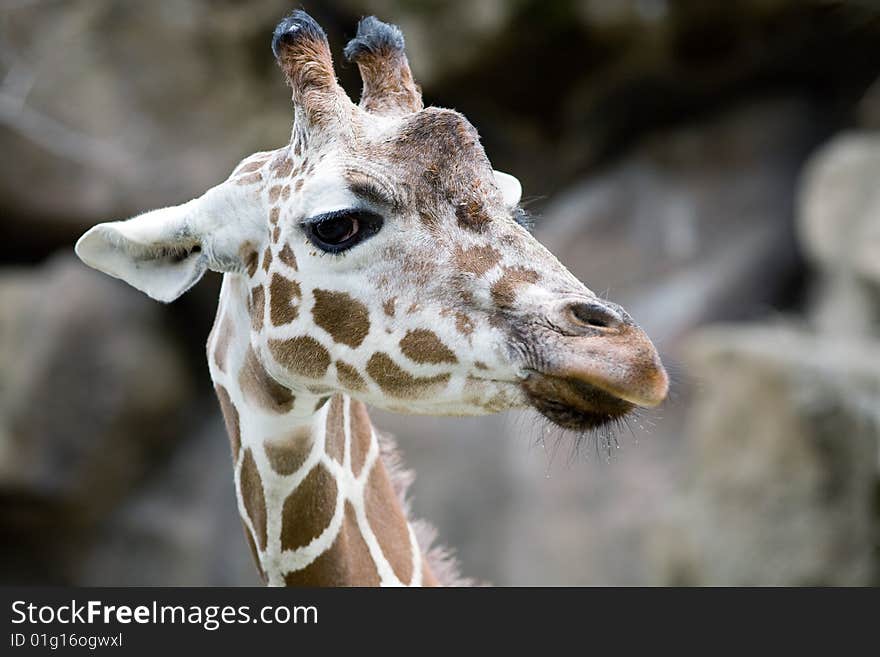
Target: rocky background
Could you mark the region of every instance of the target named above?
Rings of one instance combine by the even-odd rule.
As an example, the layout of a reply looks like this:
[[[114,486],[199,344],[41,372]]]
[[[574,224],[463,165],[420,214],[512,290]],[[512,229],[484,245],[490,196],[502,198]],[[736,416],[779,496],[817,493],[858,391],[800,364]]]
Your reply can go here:
[[[338,61],[359,16],[372,13],[402,26],[427,103],[460,109],[477,125],[495,167],[518,175],[537,220],[536,234],[590,287],[625,305],[657,342],[671,366],[675,394],[659,411],[645,412],[617,438],[601,438],[577,452],[528,413],[473,419],[411,418],[376,412],[375,423],[395,434],[416,473],[414,509],[437,525],[442,540],[456,548],[466,574],[499,584],[693,584],[880,584],[880,82],[880,9],[873,2],[608,0],[411,2],[404,0],[312,0],[304,6],[325,26]],[[290,1],[118,0],[4,0],[0,10],[0,583],[237,585],[257,583],[236,514],[227,444],[202,353],[220,284],[216,275],[167,308],[79,264],[71,245],[89,225],[189,199],[225,177],[243,155],[285,143],[292,118],[289,99],[268,48],[271,31]],[[360,92],[356,68],[339,64],[341,81],[354,97]]]

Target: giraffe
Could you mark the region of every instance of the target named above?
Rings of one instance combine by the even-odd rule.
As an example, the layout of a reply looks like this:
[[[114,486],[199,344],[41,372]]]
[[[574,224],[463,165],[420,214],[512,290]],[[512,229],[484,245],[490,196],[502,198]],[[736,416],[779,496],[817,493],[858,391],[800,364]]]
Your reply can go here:
[[[655,406],[665,398],[669,381],[653,344],[622,307],[599,298],[572,275],[524,226],[520,183],[512,176],[493,170],[473,126],[457,111],[423,106],[421,91],[413,79],[399,28],[370,17],[363,19],[343,53],[359,67],[364,89],[358,105],[337,84],[326,33],[307,13],[297,10],[278,24],[270,44],[293,95],[294,121],[289,144],[245,158],[223,182],[192,201],[92,227],[78,241],[75,251],[84,262],[166,303],[178,298],[210,270],[224,274],[216,317],[207,345],[208,364],[231,443],[236,497],[246,537],[264,582],[270,585],[431,585],[456,583],[457,572],[421,522],[409,520],[406,486],[395,452],[372,425],[365,406],[421,415],[477,415],[530,406],[558,426],[584,432],[618,419],[637,406]]]

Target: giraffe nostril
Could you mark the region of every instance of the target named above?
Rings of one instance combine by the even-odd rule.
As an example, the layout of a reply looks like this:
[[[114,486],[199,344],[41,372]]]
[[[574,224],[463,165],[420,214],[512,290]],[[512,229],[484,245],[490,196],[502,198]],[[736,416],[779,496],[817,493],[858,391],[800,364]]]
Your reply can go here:
[[[575,322],[581,325],[598,328],[618,328],[622,323],[622,318],[614,311],[601,305],[594,303],[575,302],[568,306],[568,312]]]

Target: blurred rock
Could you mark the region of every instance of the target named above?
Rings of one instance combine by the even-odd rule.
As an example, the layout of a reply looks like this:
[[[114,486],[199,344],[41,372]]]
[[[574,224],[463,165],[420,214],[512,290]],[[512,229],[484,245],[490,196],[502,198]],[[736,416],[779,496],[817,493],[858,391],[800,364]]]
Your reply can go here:
[[[180,439],[184,429],[183,417],[194,392],[178,346],[163,330],[161,307],[125,285],[84,267],[73,255],[64,254],[33,270],[7,269],[0,274],[0,452],[0,524],[2,552],[34,560],[29,566],[17,565],[12,572],[3,572],[3,580],[23,580],[46,566],[40,581],[68,578],[70,561],[77,558],[78,541],[144,476],[154,462]],[[65,552],[64,559],[56,560],[55,551]],[[36,545],[32,554],[21,546]]]
[[[799,229],[805,251],[821,269],[831,272],[847,268],[858,276],[880,285],[880,155],[880,133],[849,133],[836,137],[813,157],[804,174],[800,204]]]
[[[861,585],[876,581],[880,570],[876,550],[879,520],[875,506],[880,442],[880,346],[873,343],[811,335],[800,329],[781,326],[708,328],[695,335],[688,343],[688,360],[693,372],[703,383],[690,413],[688,437],[691,457],[689,487],[680,510],[680,525],[659,535],[654,546],[663,583],[716,585]]]
[[[819,272],[818,295],[813,313],[821,329],[830,333],[867,334],[880,335],[877,322],[880,317],[880,164],[880,134],[863,132],[844,134],[835,138],[814,156],[805,171],[801,185],[798,229],[804,250]]]

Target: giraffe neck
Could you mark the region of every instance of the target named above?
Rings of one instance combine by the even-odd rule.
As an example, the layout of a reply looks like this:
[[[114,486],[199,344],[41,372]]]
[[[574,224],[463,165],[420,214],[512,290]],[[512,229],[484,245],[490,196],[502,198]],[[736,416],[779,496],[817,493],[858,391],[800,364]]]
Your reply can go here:
[[[337,586],[378,585],[432,585],[437,583],[426,562],[384,462],[379,438],[362,403],[340,394],[327,396],[294,394],[270,378],[254,356],[240,281],[228,275],[224,281],[217,318],[208,345],[208,361],[231,442],[236,495],[245,533],[265,582],[272,585]]]

